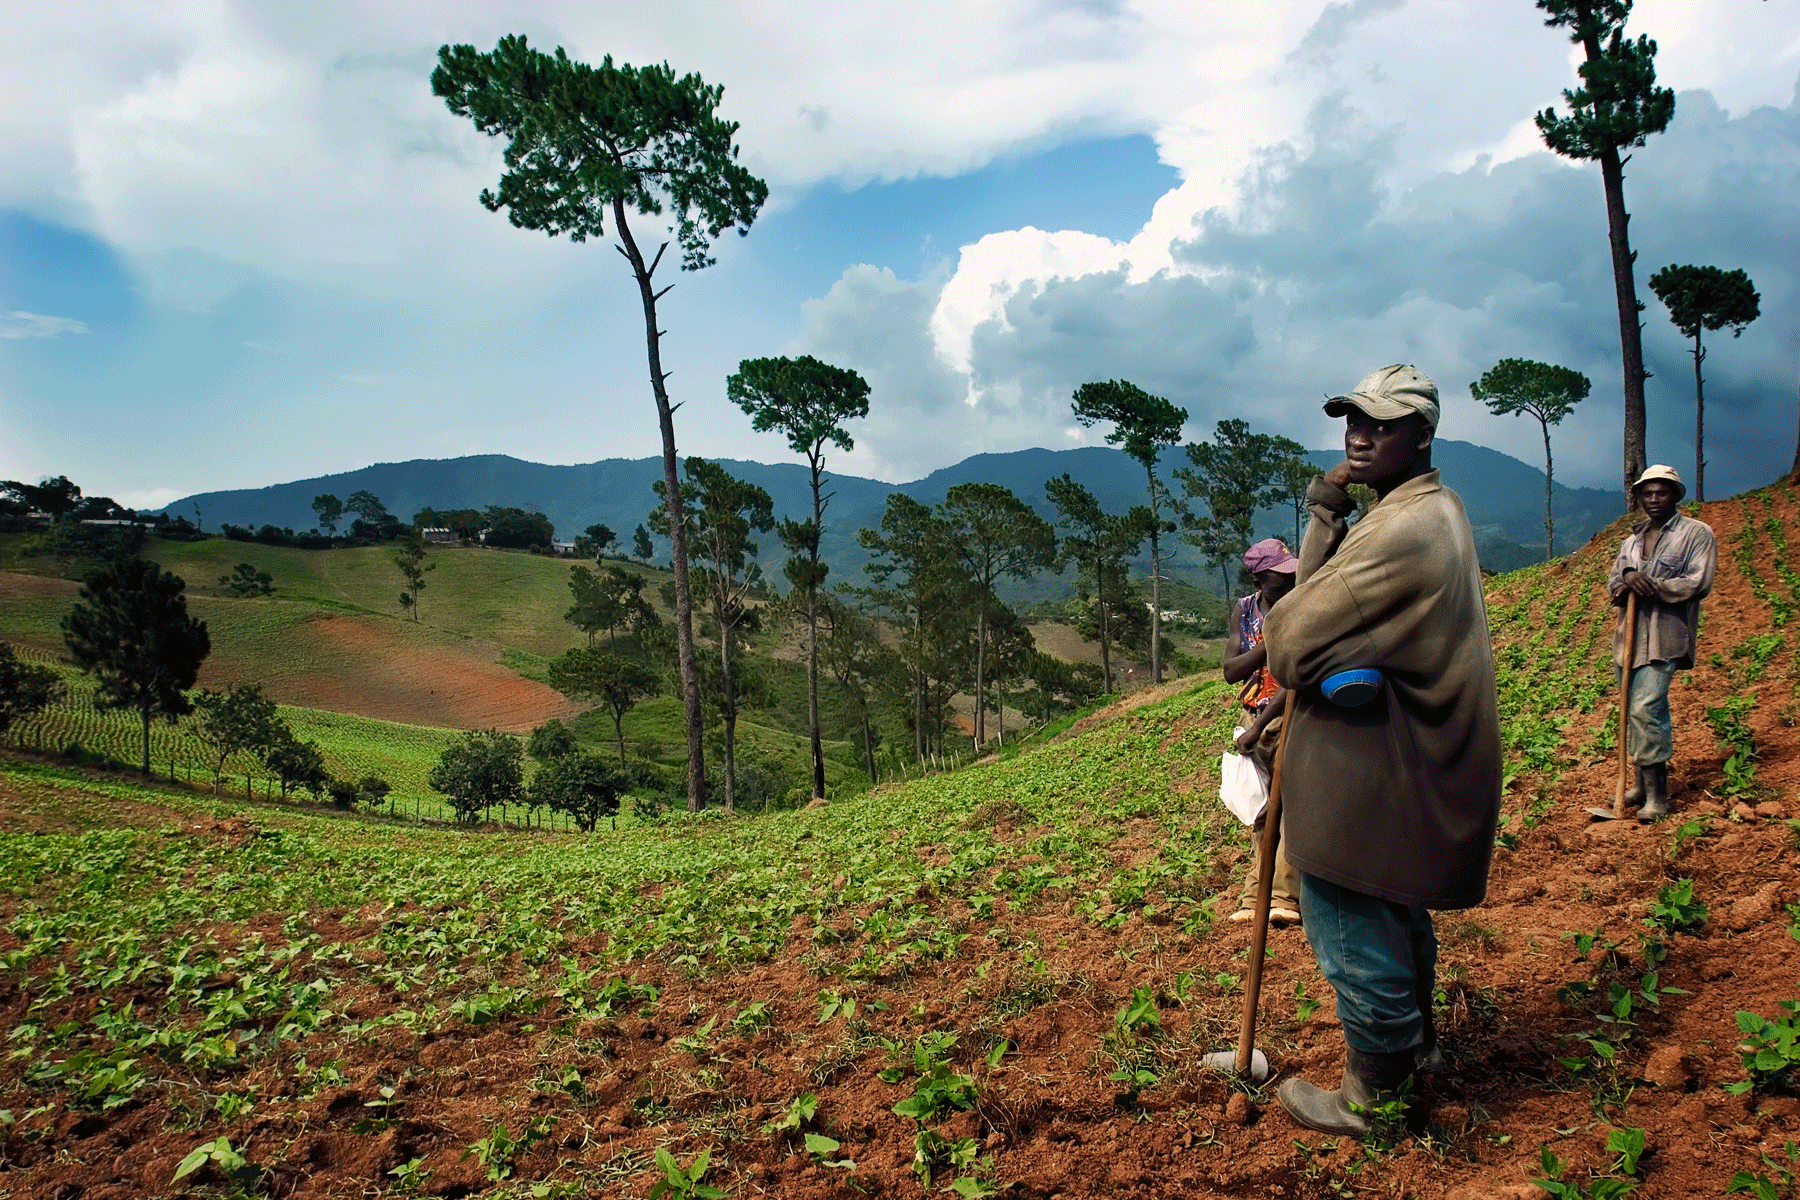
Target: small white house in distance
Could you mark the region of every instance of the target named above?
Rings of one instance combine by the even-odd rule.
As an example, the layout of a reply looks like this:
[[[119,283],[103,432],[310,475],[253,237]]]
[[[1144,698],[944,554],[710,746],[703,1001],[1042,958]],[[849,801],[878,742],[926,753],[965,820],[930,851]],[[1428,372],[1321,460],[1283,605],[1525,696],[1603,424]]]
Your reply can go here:
[[[451,529],[440,527],[428,527],[421,530],[421,536],[424,541],[442,543],[453,542],[459,540],[457,534]]]
[[[553,539],[551,543],[552,552],[559,556],[569,556],[575,554],[575,543],[571,541],[562,541]]]

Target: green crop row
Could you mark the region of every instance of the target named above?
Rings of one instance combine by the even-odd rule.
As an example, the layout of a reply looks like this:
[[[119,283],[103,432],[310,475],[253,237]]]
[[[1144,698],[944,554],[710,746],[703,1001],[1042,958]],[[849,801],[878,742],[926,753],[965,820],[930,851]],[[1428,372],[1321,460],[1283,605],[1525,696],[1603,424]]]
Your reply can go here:
[[[116,789],[170,808],[183,822],[158,831],[103,831],[75,837],[0,835],[0,892],[10,895],[0,978],[17,986],[28,1011],[9,1048],[32,1067],[25,1082],[76,1107],[113,1108],[147,1088],[199,1089],[227,1101],[247,1064],[272,1060],[295,1072],[298,1092],[321,1085],[318,1039],[385,1038],[526,1011],[557,1020],[602,1010],[619,989],[607,976],[651,955],[700,971],[769,956],[809,929],[818,971],[852,982],[906,973],[922,962],[956,955],[964,939],[995,924],[995,895],[1014,905],[1067,902],[1097,925],[1166,913],[1193,928],[1209,922],[1208,864],[1222,843],[1241,835],[1213,801],[1212,767],[1232,716],[1231,688],[1213,683],[1084,735],[989,767],[958,772],[819,809],[735,821],[712,813],[606,837],[505,837],[330,820],[309,813],[95,784],[48,765],[0,761],[0,774],[24,788]],[[1126,867],[1113,861],[1116,840],[1149,822],[1155,853]],[[374,988],[392,1001],[380,1019],[352,1020],[347,997]],[[186,816],[248,817],[240,836],[216,837]],[[308,914],[356,912],[354,936]],[[283,913],[278,934],[261,916]]]
[[[280,706],[281,715],[299,740],[316,742],[325,756],[326,768],[334,777],[356,779],[377,774],[393,785],[392,806],[397,813],[449,821],[454,815],[442,797],[430,789],[426,779],[444,749],[460,735],[457,731],[399,724],[321,710]],[[61,753],[76,745],[91,755],[101,755],[134,767],[141,761],[143,732],[139,717],[132,711],[102,711],[96,707],[94,680],[79,671],[56,664],[46,654],[24,651],[22,655],[55,666],[63,678],[67,695],[36,716],[11,730],[15,745]],[[174,725],[154,719],[149,730],[152,771],[187,781],[211,782],[214,763],[186,721]],[[247,781],[259,796],[279,790],[272,777],[249,755],[241,755],[227,763],[225,788],[242,793]]]

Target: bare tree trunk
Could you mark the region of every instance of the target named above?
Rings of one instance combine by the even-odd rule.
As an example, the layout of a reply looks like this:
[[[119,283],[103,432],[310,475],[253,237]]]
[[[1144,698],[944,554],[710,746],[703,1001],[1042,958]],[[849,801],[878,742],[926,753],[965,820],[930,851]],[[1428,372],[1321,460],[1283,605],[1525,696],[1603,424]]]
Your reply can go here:
[[[1800,431],[1797,431],[1797,435],[1795,457],[1790,477],[1800,481]]]
[[[808,714],[812,775],[812,795],[814,799],[824,799],[825,783],[818,696],[816,588],[808,588]]]
[[[819,553],[822,536],[822,517],[824,506],[820,493],[822,462],[816,453],[810,456],[813,521],[807,594],[808,640],[807,666],[808,674],[808,713],[810,745],[812,764],[812,799],[821,800],[826,795],[818,696],[817,597]]]
[[[1695,372],[1696,396],[1695,474],[1694,485],[1694,502],[1699,503],[1704,501],[1703,409],[1703,384],[1701,364],[1705,356],[1700,330],[1697,325],[1695,335],[1695,347],[1693,352]]]
[[[1546,563],[1555,558],[1554,541],[1553,498],[1551,442],[1548,432],[1548,421],[1541,421],[1546,457],[1545,512],[1544,528],[1545,532]]]
[[[866,702],[861,705],[861,721],[865,753],[865,761],[869,777],[872,785],[878,782],[872,742],[872,733],[868,713],[868,708]]]
[[[657,325],[656,303],[663,293],[652,288],[652,277],[667,243],[658,250],[656,259],[647,265],[628,227],[622,198],[613,200],[615,226],[623,243],[621,251],[630,263],[639,286],[645,320],[648,366],[662,435],[665,494],[670,526],[672,567],[675,579],[678,658],[682,689],[687,750],[687,810],[697,812],[705,807],[705,791],[702,702],[693,641],[692,605],[686,539],[686,526],[677,472],[677,452],[671,407],[660,362],[660,331]]]
[[[916,664],[914,670],[915,752],[917,761],[924,764],[926,751],[925,720],[925,688],[927,682],[923,668],[923,651],[924,637],[922,629],[922,605],[915,604],[915,646]]]
[[[725,790],[724,807],[726,812],[735,812],[735,726],[737,715],[729,655],[729,631],[720,605],[715,604],[715,617],[720,621],[720,645],[722,705],[725,727]]]
[[[1152,517],[1150,536],[1152,556],[1152,586],[1150,649],[1152,684],[1161,683],[1160,633],[1161,614],[1160,601],[1160,511],[1157,501],[1157,484],[1152,467],[1147,466],[1150,506]]]
[[[975,686],[974,747],[978,752],[983,744],[985,736],[985,668],[986,604],[983,596],[978,614],[977,633],[977,653]]]
[[[1095,580],[1103,677],[1103,691],[1110,694],[1112,690],[1112,670],[1110,662],[1109,633],[1109,618],[1104,587],[1104,560],[1097,555]],[[1797,448],[1797,461],[1800,461],[1800,448]]]
[[[1628,217],[1623,198],[1623,164],[1616,149],[1607,147],[1600,156],[1621,340],[1624,414],[1623,431],[1623,467],[1627,512],[1631,506],[1631,486],[1645,468],[1645,406],[1644,381],[1649,377],[1644,368],[1639,315],[1642,308],[1635,295],[1634,256],[1628,245]],[[1585,41],[1586,56],[1591,63],[1603,57],[1597,38]]]

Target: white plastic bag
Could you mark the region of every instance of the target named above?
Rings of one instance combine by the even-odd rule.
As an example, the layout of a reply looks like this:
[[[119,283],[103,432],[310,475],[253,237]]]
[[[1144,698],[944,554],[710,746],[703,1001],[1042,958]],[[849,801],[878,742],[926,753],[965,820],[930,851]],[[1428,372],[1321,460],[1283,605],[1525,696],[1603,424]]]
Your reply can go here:
[[[1265,810],[1268,798],[1269,780],[1260,763],[1255,757],[1228,750],[1222,755],[1220,767],[1220,798],[1226,808],[1246,826],[1253,825]],[[1241,727],[1234,730],[1234,740],[1243,733]]]

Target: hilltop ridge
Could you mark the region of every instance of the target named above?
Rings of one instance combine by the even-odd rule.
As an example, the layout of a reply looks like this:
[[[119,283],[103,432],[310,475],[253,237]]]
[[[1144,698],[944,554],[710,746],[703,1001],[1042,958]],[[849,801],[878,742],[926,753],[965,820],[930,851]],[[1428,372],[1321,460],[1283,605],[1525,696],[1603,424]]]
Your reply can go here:
[[[656,502],[650,485],[663,475],[660,458],[615,459],[565,466],[532,463],[498,454],[455,458],[378,464],[348,472],[249,489],[200,493],[172,503],[161,510],[193,519],[197,510],[208,529],[222,524],[311,528],[316,520],[310,501],[324,491],[344,498],[358,489],[373,492],[402,520],[425,507],[448,509],[503,505],[541,512],[569,540],[592,523],[605,523],[626,540]],[[977,454],[910,483],[890,484],[830,470],[832,499],[822,551],[836,579],[858,581],[867,556],[856,540],[857,529],[878,526],[887,495],[897,490],[930,505],[958,483],[981,481],[1004,484],[1047,517],[1054,515],[1044,496],[1044,481],[1066,472],[1088,487],[1108,511],[1121,512],[1144,500],[1143,468],[1112,446]],[[1436,460],[1448,484],[1461,494],[1484,550],[1484,565],[1504,571],[1541,558],[1543,472],[1496,450],[1452,438],[1435,441]],[[1620,498],[1610,491],[1554,485],[1559,547],[1574,547],[1618,514]],[[799,461],[772,464],[720,458],[726,469],[769,490],[778,517],[798,515],[811,507],[807,470]],[[1173,572],[1199,587],[1216,587],[1216,573],[1177,547]],[[1268,509],[1258,521],[1263,531],[1292,539],[1292,513]],[[1323,468],[1341,457],[1336,451],[1316,450],[1310,457]],[[1185,461],[1175,453],[1165,455],[1164,473]]]

